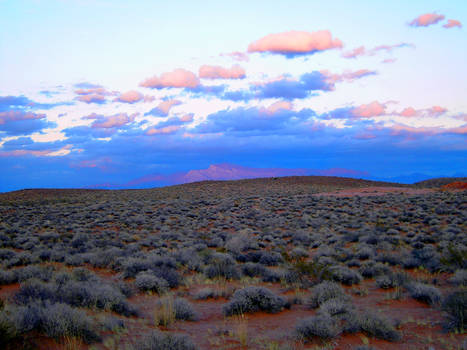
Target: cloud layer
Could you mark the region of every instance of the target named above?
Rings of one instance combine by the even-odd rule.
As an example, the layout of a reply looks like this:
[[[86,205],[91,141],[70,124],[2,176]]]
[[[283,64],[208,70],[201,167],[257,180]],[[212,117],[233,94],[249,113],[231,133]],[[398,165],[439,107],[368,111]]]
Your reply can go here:
[[[225,27],[210,29],[210,36],[197,41],[201,28],[193,27],[159,36],[152,33],[143,44],[126,46],[122,53],[129,60],[123,66],[119,56],[113,61],[95,59],[86,67],[69,65],[73,72],[69,78],[58,81],[7,88],[0,98],[0,164],[3,183],[26,187],[45,185],[52,180],[55,186],[82,186],[102,182],[128,183],[132,179],[159,171],[170,174],[226,162],[259,168],[345,168],[384,174],[390,171],[401,173],[416,169],[465,171],[467,120],[462,94],[464,89],[462,57],[466,49],[462,47],[462,23],[441,7],[442,14],[426,10],[424,14],[398,12],[387,18],[376,10],[367,16],[355,11],[345,21],[331,10],[322,21],[312,15],[299,22],[297,8],[290,23],[282,13],[269,23],[259,20],[242,29],[236,24],[234,32],[224,32]],[[98,61],[108,63],[112,74],[103,74],[107,67],[96,66]],[[89,76],[89,80],[73,80],[75,76]]]

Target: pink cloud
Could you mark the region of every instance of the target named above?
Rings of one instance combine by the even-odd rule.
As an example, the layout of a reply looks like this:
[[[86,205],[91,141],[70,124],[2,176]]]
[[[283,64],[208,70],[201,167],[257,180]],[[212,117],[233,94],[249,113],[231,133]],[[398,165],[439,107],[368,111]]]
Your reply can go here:
[[[104,171],[109,169],[109,165],[110,163],[111,165],[112,161],[109,157],[105,157],[103,158],[92,160],[85,160],[77,162],[72,163],[71,162],[70,167],[75,168],[97,168]]]
[[[463,134],[461,135],[467,134],[467,125],[463,125],[463,126],[455,128],[453,128],[449,129],[449,132],[452,133],[459,134]]]
[[[193,88],[198,87],[200,83],[198,78],[194,73],[184,69],[175,69],[174,71],[161,74],[160,77],[156,76],[147,79],[140,83],[140,86],[150,88],[162,89],[163,88]]]
[[[377,74],[377,72],[366,69],[360,69],[362,70],[344,72],[341,74],[335,74],[325,70],[319,72],[326,77],[326,81],[331,87],[333,89],[335,83],[346,81],[348,82],[352,82],[357,79],[360,79],[364,77]]]
[[[0,125],[4,124],[7,122],[14,121],[29,120],[42,119],[46,117],[46,115],[44,114],[38,114],[30,112],[16,111],[11,110],[4,112],[0,112]]]
[[[366,133],[361,133],[356,135],[355,137],[356,139],[367,140],[376,138],[376,134],[375,136],[374,134],[365,132]]]
[[[146,132],[145,134],[148,135],[154,135],[161,134],[165,135],[172,134],[178,131],[181,127],[177,125],[170,125],[172,126],[168,126],[160,128],[149,128]]]
[[[381,62],[386,64],[390,63],[393,63],[397,61],[397,59],[395,58],[387,58],[389,59],[385,59]]]
[[[75,93],[79,95],[89,95],[94,94],[101,95],[105,96],[113,94],[112,93],[101,87],[96,87],[98,88],[81,89],[75,90]]]
[[[429,114],[433,115],[434,116],[438,116],[447,112],[447,109],[443,107],[438,106],[434,106],[429,109],[428,110]]]
[[[110,92],[105,89],[106,88],[100,87],[90,87],[92,88],[80,89],[75,90],[76,95],[80,95],[75,99],[77,100],[86,103],[94,103],[101,104],[106,102],[106,96],[109,96],[119,94],[116,92]]]
[[[396,124],[391,126],[386,127],[380,126],[374,126],[370,129],[377,130],[389,130],[392,135],[406,135],[406,140],[413,140],[415,135],[424,136],[428,136],[448,134],[457,134],[462,135],[467,134],[467,124],[462,125],[458,127],[451,128],[437,127],[415,127],[402,124]]]
[[[351,113],[356,117],[369,118],[384,115],[386,106],[376,101],[373,101],[372,103],[366,104],[361,105],[353,109],[352,109]]]
[[[0,157],[10,157],[23,156],[30,155],[38,157],[42,156],[46,156],[50,153],[54,151],[50,150],[42,150],[40,151],[36,150],[11,150],[13,151],[8,151],[0,152]]]
[[[459,127],[451,128],[429,127],[412,127],[404,125],[397,124],[389,128],[392,130],[392,135],[399,135],[405,132],[406,133],[423,135],[427,136],[441,134],[457,134],[462,135],[467,134],[467,124],[463,125]]]
[[[467,122],[467,114],[461,114],[453,117],[456,119],[461,120],[462,120],[466,122]]]
[[[256,86],[260,86],[267,85],[267,84],[279,81],[284,81],[284,80],[288,81],[292,81],[296,82],[297,80],[290,77],[290,76],[283,74],[280,75],[275,77],[270,77],[262,81],[254,81],[250,82],[250,84]]]
[[[461,22],[457,20],[450,19],[447,21],[449,22],[442,26],[445,28],[451,28],[455,27],[462,28],[462,24]]]
[[[230,52],[232,53],[219,54],[222,56],[227,56],[237,61],[249,61],[249,57],[247,53],[239,52],[240,51]]]
[[[191,114],[187,114],[179,118],[181,122],[188,123],[188,122],[192,122],[194,117],[193,114],[189,113]]]
[[[425,109],[416,110],[412,107],[408,107],[403,110],[399,113],[397,112],[393,112],[393,114],[401,116],[410,118],[411,117],[437,117],[447,112],[447,109],[443,107],[437,106],[433,106],[433,107]]]
[[[203,65],[199,69],[199,77],[206,79],[241,79],[245,78],[245,71],[240,65],[235,65],[230,68],[224,68],[220,66]]]
[[[445,18],[445,16],[434,13],[428,13],[421,15],[410,22],[409,25],[419,27],[426,27],[437,23]]]
[[[8,157],[27,156],[29,155],[37,157],[43,157],[47,156],[49,157],[60,156],[64,156],[70,153],[72,147],[71,145],[67,145],[57,150],[48,149],[46,150],[16,150],[0,152],[0,157]]]
[[[111,116],[103,116],[94,113],[90,115],[83,118],[84,119],[95,119],[91,126],[92,128],[103,129],[108,129],[122,126],[133,122],[138,113],[136,113],[129,115],[125,113],[116,114]]]
[[[408,47],[414,48],[415,46],[414,44],[402,42],[402,43],[390,45],[380,45],[368,50],[363,46],[358,47],[350,51],[344,53],[341,55],[345,58],[356,58],[359,56],[373,56],[379,52],[384,51],[388,53],[392,52],[394,49]]]
[[[274,34],[270,34],[252,43],[248,47],[248,52],[267,52],[287,55],[302,54],[311,54],[320,51],[337,48],[341,48],[343,45],[341,41],[337,38],[333,39],[331,34],[327,29],[322,31],[313,32],[297,31],[292,31]]]
[[[146,95],[144,97],[144,102],[152,102],[156,99],[155,98],[154,96]]]
[[[359,79],[363,77],[376,74],[376,71],[372,71],[367,69],[362,69],[352,72],[346,72],[341,75],[342,79],[346,81],[352,82],[357,79]]]
[[[399,135],[405,132],[413,134],[415,134],[432,135],[442,133],[442,132],[447,129],[441,129],[433,127],[411,127],[409,126],[396,124],[396,125],[391,126],[390,129],[392,130],[391,134],[394,135]]]
[[[368,52],[369,55],[373,55],[380,51],[384,51],[388,53],[392,52],[394,49],[398,48],[402,48],[406,47],[415,48],[415,46],[414,44],[402,42],[402,43],[390,45],[380,45],[375,47]]]
[[[178,100],[173,99],[171,100],[166,100],[161,102],[157,107],[163,114],[167,115],[172,107],[178,105],[180,105],[182,102]]]
[[[265,108],[264,107],[260,109],[260,113],[265,114],[272,115],[282,110],[290,110],[294,107],[290,101],[278,101]]]
[[[85,103],[102,103],[106,101],[106,99],[104,95],[90,94],[86,94],[88,95],[81,95],[76,98],[78,100]]]
[[[366,54],[366,50],[364,46],[360,46],[350,51],[344,53],[341,55],[345,58],[356,58],[357,56],[361,56],[365,54]]]
[[[121,94],[118,98],[115,99],[115,101],[123,102],[124,103],[128,103],[132,104],[140,101],[144,99],[144,95],[139,92],[134,90],[131,90]]]
[[[411,107],[407,107],[409,108],[405,108],[400,114],[400,116],[407,117],[413,117],[417,115],[417,111],[413,108]]]

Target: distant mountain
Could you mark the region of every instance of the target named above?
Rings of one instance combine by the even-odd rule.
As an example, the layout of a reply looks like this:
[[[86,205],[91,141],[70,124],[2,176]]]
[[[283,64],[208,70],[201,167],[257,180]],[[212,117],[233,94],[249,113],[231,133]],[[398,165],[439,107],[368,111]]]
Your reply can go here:
[[[170,174],[153,174],[138,178],[123,184],[118,184],[104,183],[85,187],[88,188],[104,188],[108,189],[129,188],[147,188],[173,185],[203,181],[224,180],[234,180],[260,178],[280,177],[291,176],[330,176],[345,177],[403,184],[412,184],[433,178],[435,177],[420,173],[391,177],[375,177],[366,172],[343,168],[318,169],[304,168],[296,168],[292,169],[282,168],[261,168],[249,167],[226,163],[214,164],[205,169],[190,170],[186,172],[178,172]]]
[[[142,188],[155,187],[210,180],[232,180],[273,177],[296,176],[308,176],[312,175],[329,176],[340,176],[345,177],[360,178],[369,176],[368,172],[363,172],[350,169],[340,168],[334,168],[321,170],[317,169],[298,168],[294,169],[278,168],[260,168],[248,167],[226,163],[211,165],[206,169],[192,170],[185,172],[180,172],[166,175],[156,174],[138,178],[118,187],[129,188]]]

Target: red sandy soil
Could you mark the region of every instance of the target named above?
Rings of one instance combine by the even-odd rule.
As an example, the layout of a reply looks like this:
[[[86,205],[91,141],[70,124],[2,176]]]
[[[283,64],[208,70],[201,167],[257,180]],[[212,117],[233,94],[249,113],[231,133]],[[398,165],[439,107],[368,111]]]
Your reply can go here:
[[[353,188],[339,189],[335,191],[329,192],[325,192],[316,194],[316,196],[333,196],[340,197],[363,196],[379,196],[389,194],[399,194],[412,195],[427,194],[435,191],[434,189],[430,189],[424,188],[423,189],[402,187],[364,187],[360,188]]]
[[[3,300],[7,300],[18,290],[20,286],[18,282],[14,284],[1,286],[0,289],[0,298]]]
[[[301,319],[315,314],[317,310],[310,310],[304,305],[293,305],[290,310],[285,310],[276,314],[270,314],[262,312],[246,315],[242,318],[238,317],[225,318],[222,314],[222,306],[228,301],[222,298],[215,300],[196,301],[189,298],[199,316],[196,322],[178,321],[167,328],[161,327],[164,331],[186,334],[190,336],[200,349],[267,349],[269,344],[287,344],[295,346],[294,349],[312,349],[318,346],[328,345],[329,349],[350,350],[355,346],[363,345],[365,341],[381,350],[398,349],[427,349],[431,346],[435,349],[461,349],[465,336],[461,335],[452,335],[444,333],[442,329],[442,323],[445,317],[438,307],[432,307],[411,298],[405,292],[400,300],[391,299],[390,295],[395,291],[378,289],[373,279],[366,280],[356,287],[345,287],[348,294],[352,296],[355,305],[358,310],[379,312],[389,317],[400,321],[400,328],[403,338],[401,342],[390,342],[369,337],[361,333],[341,335],[327,343],[317,340],[304,344],[295,343],[293,334],[296,323]],[[118,339],[119,344],[135,344],[139,338],[149,333],[154,329],[152,313],[158,299],[156,295],[143,294],[131,298],[131,302],[139,307],[143,311],[140,319],[132,318],[126,321],[128,332],[121,335]],[[238,333],[242,326],[247,328],[248,347],[242,347]],[[286,295],[291,294],[277,285],[261,284],[279,294]],[[367,296],[357,296],[352,293],[353,288],[365,288],[369,291]],[[102,344],[96,344],[97,349],[106,349]],[[184,291],[178,290],[185,297]],[[190,292],[197,288],[192,286]]]
[[[453,190],[467,190],[467,182],[463,182],[458,181],[445,185],[440,188],[444,189],[449,190],[455,189]]]
[[[385,290],[377,288],[374,279],[367,279],[357,286],[344,287],[359,311],[369,310],[382,313],[390,318],[401,321],[400,330],[403,336],[403,341],[394,343],[369,337],[361,333],[342,335],[325,344],[318,340],[302,345],[293,343],[293,331],[298,320],[317,313],[303,305],[293,305],[291,309],[275,314],[261,312],[247,315],[243,318],[224,318],[221,307],[228,301],[223,298],[215,300],[196,301],[189,297],[205,285],[193,285],[179,288],[175,294],[188,298],[193,305],[200,318],[195,322],[179,321],[167,328],[160,327],[162,330],[189,335],[200,349],[248,349],[267,348],[265,344],[295,344],[296,349],[311,349],[317,346],[328,345],[330,349],[349,350],[358,345],[363,345],[365,341],[381,350],[398,349],[427,349],[431,346],[435,349],[447,349],[449,345],[454,349],[461,349],[466,335],[451,335],[444,333],[441,326],[445,317],[439,309],[414,300],[404,293],[401,299],[395,300],[390,297],[394,290]],[[130,302],[138,307],[142,313],[140,318],[133,317],[125,320],[128,331],[117,336],[110,333],[104,334],[104,342],[93,346],[98,349],[109,349],[104,344],[106,339],[112,338],[117,344],[135,344],[140,339],[154,330],[153,311],[158,299],[158,295],[140,294],[131,298]],[[64,349],[63,346],[46,337],[40,336],[39,349]],[[5,300],[18,290],[19,284],[0,287],[0,297]],[[278,294],[291,295],[293,291],[287,291],[277,284],[259,283]],[[248,347],[242,347],[239,340],[238,330],[243,326],[247,328]],[[107,269],[92,269],[104,279],[112,279],[112,273]],[[368,296],[355,296],[352,291],[354,289],[367,289]],[[428,277],[425,271],[411,270],[414,277]],[[223,288],[240,287],[237,283],[228,282]],[[75,349],[88,349],[87,345],[82,344]],[[445,283],[445,276],[441,274],[437,278]],[[303,291],[305,298],[310,293]]]

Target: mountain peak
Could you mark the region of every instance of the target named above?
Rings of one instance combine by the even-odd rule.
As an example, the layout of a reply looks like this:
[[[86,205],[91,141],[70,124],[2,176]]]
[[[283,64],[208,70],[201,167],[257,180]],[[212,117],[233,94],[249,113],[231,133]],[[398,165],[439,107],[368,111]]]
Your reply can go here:
[[[211,180],[232,180],[273,177],[296,176],[308,176],[312,175],[331,176],[337,176],[358,177],[367,176],[368,173],[351,169],[339,168],[333,168],[321,170],[317,169],[299,168],[290,169],[284,168],[261,168],[249,167],[228,163],[219,163],[217,164],[210,164],[206,169],[195,169],[184,172],[174,173],[166,175],[155,174],[142,177],[127,183],[124,187],[130,187],[136,185],[144,187],[155,187],[163,185],[169,185]]]

